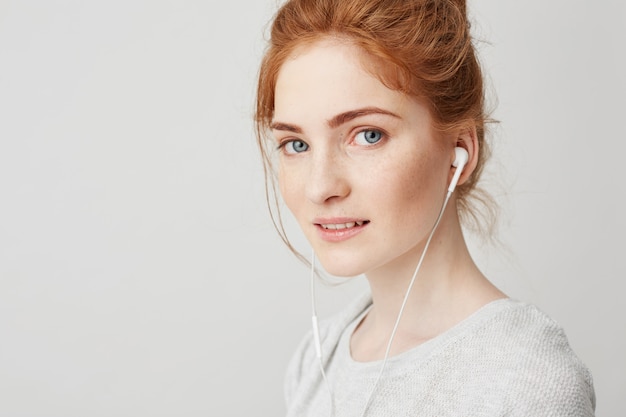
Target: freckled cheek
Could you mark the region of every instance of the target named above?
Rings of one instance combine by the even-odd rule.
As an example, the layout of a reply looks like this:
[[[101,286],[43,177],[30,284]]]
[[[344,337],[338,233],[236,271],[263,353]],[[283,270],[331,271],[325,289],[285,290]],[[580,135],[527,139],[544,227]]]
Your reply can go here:
[[[282,198],[290,211],[297,217],[298,211],[301,202],[304,201],[304,186],[306,185],[300,183],[297,176],[287,174],[281,169],[279,169],[278,180],[279,188]]]
[[[386,187],[381,187],[391,207],[399,215],[416,213],[421,211],[432,203],[439,196],[434,192],[439,189],[438,184],[434,177],[434,170],[430,168],[422,161],[412,161],[405,165],[389,172],[394,172],[396,174],[385,179]]]
[[[389,188],[390,195],[390,199],[394,201],[398,211],[403,212],[417,210],[419,210],[424,198],[425,190],[424,184],[419,177],[411,176],[396,179],[394,186]]]

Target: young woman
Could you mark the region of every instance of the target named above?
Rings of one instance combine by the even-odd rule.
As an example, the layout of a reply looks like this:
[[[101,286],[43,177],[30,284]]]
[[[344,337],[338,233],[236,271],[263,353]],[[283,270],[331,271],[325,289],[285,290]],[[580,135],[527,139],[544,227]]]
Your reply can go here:
[[[590,374],[571,349],[561,329],[535,307],[510,299],[489,282],[473,262],[464,241],[460,218],[476,217],[469,205],[486,158],[483,80],[470,37],[464,0],[291,0],[280,9],[273,22],[270,45],[260,69],[256,118],[259,141],[271,182],[275,163],[280,193],[302,229],[322,266],[336,276],[366,275],[372,293],[314,329],[295,354],[286,377],[288,416],[592,416],[596,403]]]

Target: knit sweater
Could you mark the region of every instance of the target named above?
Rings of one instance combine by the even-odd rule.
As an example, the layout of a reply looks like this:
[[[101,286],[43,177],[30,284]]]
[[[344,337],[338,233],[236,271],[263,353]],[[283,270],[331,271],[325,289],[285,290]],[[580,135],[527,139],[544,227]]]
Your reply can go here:
[[[562,329],[551,319],[534,306],[509,299],[501,299],[488,304],[449,330],[422,344],[389,359],[366,415],[372,417],[439,417],[452,416],[475,417],[481,416],[534,417],[586,417],[594,415],[595,396],[590,373],[573,352]],[[350,336],[371,305],[371,298],[365,297],[357,300],[337,316],[320,324],[323,360],[332,393],[335,414],[331,414],[329,390],[322,379],[311,332],[301,343],[288,367],[285,384],[288,417],[361,417],[370,392],[379,373],[381,362],[357,362],[351,358],[349,347]]]

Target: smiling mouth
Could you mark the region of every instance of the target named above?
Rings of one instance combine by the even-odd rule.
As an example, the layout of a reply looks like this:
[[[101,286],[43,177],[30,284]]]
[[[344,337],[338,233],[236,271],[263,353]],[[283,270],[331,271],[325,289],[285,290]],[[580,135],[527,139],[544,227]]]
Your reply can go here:
[[[368,224],[369,223],[368,219],[363,221],[355,221],[343,223],[327,224],[318,224],[316,225],[326,230],[339,230],[350,229]]]

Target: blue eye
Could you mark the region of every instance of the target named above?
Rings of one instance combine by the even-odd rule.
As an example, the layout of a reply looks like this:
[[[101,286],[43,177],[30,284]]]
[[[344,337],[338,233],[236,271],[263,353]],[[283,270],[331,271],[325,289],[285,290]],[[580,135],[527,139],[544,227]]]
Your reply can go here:
[[[365,145],[363,146],[372,145],[377,143],[383,139],[383,133],[377,130],[363,130],[357,134],[355,138],[355,142],[360,145]]]
[[[309,146],[308,144],[303,141],[299,140],[292,140],[283,144],[282,146],[287,154],[295,154],[304,152],[308,150]]]

